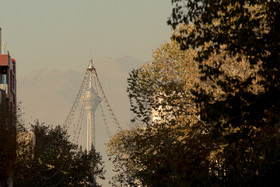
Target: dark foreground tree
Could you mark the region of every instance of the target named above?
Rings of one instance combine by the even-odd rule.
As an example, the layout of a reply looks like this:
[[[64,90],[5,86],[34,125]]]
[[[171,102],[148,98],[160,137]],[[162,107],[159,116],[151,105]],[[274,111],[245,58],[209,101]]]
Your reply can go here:
[[[209,66],[203,65],[203,61],[207,60],[215,54],[219,54],[221,50],[225,51],[224,56],[233,57],[237,55],[241,55],[249,61],[251,65],[258,65],[260,70],[256,73],[251,75],[245,80],[240,80],[234,77],[230,78],[226,77],[223,81],[219,81],[218,85],[224,90],[228,97],[224,103],[228,103],[230,110],[224,110],[232,112],[227,114],[232,119],[239,119],[238,124],[248,121],[256,126],[271,125],[275,125],[279,123],[280,115],[280,107],[278,107],[280,103],[280,53],[280,2],[277,0],[266,1],[268,0],[250,1],[249,0],[239,1],[235,0],[231,1],[224,0],[214,1],[202,0],[198,1],[184,0],[171,0],[174,4],[173,13],[168,23],[174,28],[178,27],[181,23],[185,24],[192,23],[195,27],[188,35],[186,30],[181,30],[181,35],[174,35],[174,37],[180,44],[182,49],[194,48],[198,50],[197,60],[200,64],[200,70],[204,74],[203,79],[208,79],[217,80],[220,75],[221,77],[224,73],[220,68],[222,64],[227,63],[223,60],[217,60],[213,66]],[[263,92],[251,93],[246,89],[253,81],[257,81],[264,88]],[[235,104],[242,100],[242,104]],[[210,43],[206,48],[205,43]],[[256,80],[258,75],[261,79]]]
[[[109,153],[112,157],[114,162],[117,174],[113,178],[113,186],[137,186],[141,185],[146,186],[163,186],[176,186],[180,187],[189,186],[197,186],[203,184],[209,184],[210,179],[209,170],[210,160],[207,159],[209,151],[212,145],[209,136],[200,134],[201,135],[196,134],[182,142],[179,137],[184,135],[184,132],[180,132],[178,128],[168,128],[168,123],[164,126],[156,128],[158,129],[144,128],[135,128],[121,132],[114,137],[110,142],[109,147]]]
[[[36,122],[32,127],[32,131],[35,135],[36,141],[31,141],[25,136],[26,140],[21,142],[28,142],[24,144],[19,144],[18,151],[17,166],[14,177],[14,182],[15,186],[85,186],[89,185],[98,186],[96,179],[104,179],[104,172],[101,159],[101,156],[95,152],[94,148],[88,153],[81,149],[77,149],[78,146],[70,142],[68,132],[59,126],[53,127],[47,126],[36,121]]]
[[[201,107],[200,114],[201,118],[210,128],[212,139],[220,149],[214,155],[217,164],[213,166],[212,174],[217,176],[218,184],[228,186],[258,186],[271,185],[278,182],[280,163],[279,141],[280,113],[280,17],[280,0],[259,0],[255,1],[221,0],[216,1],[202,0],[195,1],[189,0],[172,0],[174,6],[172,15],[168,23],[175,28],[182,24],[192,23],[194,29],[189,33],[185,30],[181,30],[181,34],[172,36],[180,43],[182,49],[194,48],[198,51],[197,60],[202,77],[201,81],[214,82],[216,90],[221,90],[223,94],[221,98],[216,98],[213,93],[209,92],[202,88],[194,89],[193,92],[197,97],[196,103]],[[241,62],[242,58],[248,61],[252,71],[254,65],[258,65],[258,71],[252,73],[244,79],[233,76],[228,76],[220,67],[228,62],[222,59],[216,60],[210,65],[205,62],[222,51],[226,52],[222,55],[226,58],[236,58],[236,63]]]

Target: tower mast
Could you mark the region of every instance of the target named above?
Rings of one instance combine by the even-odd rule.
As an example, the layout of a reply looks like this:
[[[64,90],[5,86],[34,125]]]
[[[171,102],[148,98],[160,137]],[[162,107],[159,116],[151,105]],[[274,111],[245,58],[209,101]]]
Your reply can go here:
[[[95,78],[95,74],[94,72],[95,70],[93,64],[93,60],[91,59],[88,67],[87,70],[86,76],[88,76],[89,84],[86,92],[84,96],[82,98],[81,96],[81,101],[84,107],[87,112],[87,144],[86,142],[87,147],[87,151],[89,152],[91,148],[91,146],[94,146],[95,148],[95,112],[98,107],[98,106],[100,103],[100,99],[97,94],[94,88],[93,83],[93,79]]]

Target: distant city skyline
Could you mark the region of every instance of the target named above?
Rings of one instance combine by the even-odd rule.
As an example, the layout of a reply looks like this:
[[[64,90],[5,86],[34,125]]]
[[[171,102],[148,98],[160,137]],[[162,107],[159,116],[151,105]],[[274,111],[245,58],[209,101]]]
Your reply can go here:
[[[138,1],[124,0],[115,1],[115,0],[100,1],[86,0],[81,1],[67,0],[54,1],[16,0],[14,1],[5,1],[1,2],[0,11],[0,26],[2,29],[2,42],[7,42],[7,49],[18,62],[17,70],[19,76],[26,74],[38,69],[45,68],[50,68],[62,70],[73,69],[83,69],[91,56],[90,51],[93,50],[93,60],[99,60],[106,57],[117,58],[124,56],[131,56],[144,62],[152,59],[152,51],[161,45],[164,41],[168,41],[171,35],[171,28],[166,23],[172,9],[170,0],[155,0],[151,1],[147,0]]]

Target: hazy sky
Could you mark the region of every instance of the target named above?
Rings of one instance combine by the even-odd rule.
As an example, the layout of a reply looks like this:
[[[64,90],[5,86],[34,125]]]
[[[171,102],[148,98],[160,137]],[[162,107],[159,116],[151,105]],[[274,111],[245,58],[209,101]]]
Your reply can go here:
[[[65,0],[6,0],[0,2],[0,26],[2,29],[2,41],[7,42],[7,49],[10,53],[17,61],[17,66],[18,76],[20,76],[41,68],[62,69],[83,69],[87,64],[90,57],[90,49],[93,49],[93,55],[95,61],[106,57],[116,58],[127,55],[138,59],[144,62],[151,59],[152,51],[158,47],[165,41],[169,40],[171,33],[171,28],[166,23],[167,19],[171,13],[171,0]]]
[[[28,74],[33,71],[44,68],[63,70],[83,70],[87,67],[90,56],[90,50],[93,49],[93,57],[95,61],[101,61],[105,57],[116,58],[124,56],[131,56],[143,62],[152,59],[152,52],[171,36],[171,27],[167,26],[166,22],[171,13],[172,8],[171,4],[171,0],[2,0],[0,4],[0,26],[2,29],[2,41],[7,42],[7,49],[13,58],[17,59],[17,77]],[[23,100],[26,110],[32,105],[28,105],[30,100]],[[23,89],[22,92],[26,90],[26,95],[32,95],[34,90]],[[114,105],[114,98],[109,98],[112,102]],[[126,96],[125,88],[122,94]],[[107,73],[114,71],[113,68]],[[44,102],[39,104],[44,106]],[[111,175],[109,170],[107,175]],[[58,106],[57,108],[62,107],[66,106]]]

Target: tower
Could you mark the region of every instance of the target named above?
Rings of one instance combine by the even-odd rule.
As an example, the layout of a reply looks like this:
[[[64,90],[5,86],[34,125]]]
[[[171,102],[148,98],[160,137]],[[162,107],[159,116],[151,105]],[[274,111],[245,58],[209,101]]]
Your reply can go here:
[[[90,76],[88,78],[89,82],[88,87],[86,90],[85,94],[81,97],[81,102],[87,113],[87,140],[86,147],[88,152],[93,144],[94,148],[95,146],[95,113],[101,101],[101,100],[98,96],[95,89],[94,88],[93,82],[95,77],[95,73],[94,72],[95,70],[93,66],[93,62],[91,58],[88,69],[87,70],[86,76]]]
[[[95,114],[97,109],[100,109],[101,115],[102,118],[109,138],[113,137],[112,136],[110,125],[114,125],[113,130],[120,131],[121,128],[106,97],[95,68],[93,64],[93,60],[91,58],[79,90],[76,97],[74,102],[66,119],[62,127],[72,132],[68,133],[73,135],[71,136],[73,143],[78,144],[80,135],[83,128],[85,119],[86,117],[86,147],[87,151],[90,151],[91,147],[96,145],[95,136]]]

